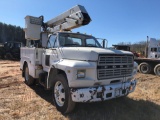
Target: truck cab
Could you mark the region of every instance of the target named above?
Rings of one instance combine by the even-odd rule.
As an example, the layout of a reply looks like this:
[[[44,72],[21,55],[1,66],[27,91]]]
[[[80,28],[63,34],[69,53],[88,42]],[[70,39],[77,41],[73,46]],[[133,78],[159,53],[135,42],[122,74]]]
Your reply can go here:
[[[99,43],[95,37],[88,35],[77,33],[59,32],[56,34],[50,35],[50,37],[47,43],[47,47],[46,48],[43,52],[42,59],[42,65],[45,71],[48,72],[50,71],[51,67],[58,68],[63,68],[63,70],[69,67],[70,67],[70,74],[68,74],[67,70],[64,71],[70,81],[69,84],[70,87],[88,87],[96,85],[101,85],[105,84],[122,82],[123,81],[118,78],[121,77],[128,77],[125,79],[132,79],[133,65],[133,54],[129,52],[125,51],[111,50],[103,48],[102,47]],[[115,69],[117,68],[120,70],[116,70],[116,74],[115,75],[113,69]],[[128,60],[124,61],[121,59],[124,59],[127,58],[127,59]],[[106,79],[110,79],[111,80],[103,81]],[[117,57],[114,56],[116,53]],[[92,77],[89,75],[93,74]],[[66,66],[67,62],[69,64]],[[114,61],[112,60],[117,59]],[[98,71],[95,70],[98,69]],[[78,74],[81,73],[80,75]]]
[[[150,39],[149,41],[147,37],[148,42],[147,49],[148,47],[148,51],[146,52],[148,52],[148,56],[147,57],[151,59],[160,59],[160,40],[154,39],[156,38],[150,38]]]
[[[160,60],[160,47],[154,47],[156,46],[152,47],[149,47],[148,54],[148,58],[155,58],[155,59],[159,58]]]

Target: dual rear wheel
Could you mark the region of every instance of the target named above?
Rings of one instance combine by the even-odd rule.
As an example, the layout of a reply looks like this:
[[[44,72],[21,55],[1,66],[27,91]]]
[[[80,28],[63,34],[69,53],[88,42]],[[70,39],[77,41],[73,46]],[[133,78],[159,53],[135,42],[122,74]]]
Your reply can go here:
[[[154,73],[158,76],[160,76],[160,64],[157,64],[154,68],[154,70],[153,68],[149,63],[143,62],[139,65],[138,69],[140,73],[147,74],[152,73],[150,72],[154,71]]]
[[[144,74],[148,74],[151,73],[151,65],[145,62],[142,62],[138,67],[139,72]]]
[[[34,84],[34,80],[32,76],[29,75],[29,71],[28,64],[26,64],[24,68],[24,73],[25,83],[29,86],[33,85]]]
[[[159,64],[155,66],[154,69],[154,73],[158,76],[160,76],[160,64]]]

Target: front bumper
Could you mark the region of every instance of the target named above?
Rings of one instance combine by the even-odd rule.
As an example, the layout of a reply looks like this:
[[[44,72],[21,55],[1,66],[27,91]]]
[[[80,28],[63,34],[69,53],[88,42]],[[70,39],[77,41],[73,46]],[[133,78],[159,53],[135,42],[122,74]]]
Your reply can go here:
[[[135,79],[130,82],[121,83],[117,84],[102,86],[93,87],[85,88],[71,88],[71,96],[73,101],[76,102],[92,102],[103,101],[119,97],[127,95],[135,90],[136,85],[137,81],[137,79],[136,81]]]

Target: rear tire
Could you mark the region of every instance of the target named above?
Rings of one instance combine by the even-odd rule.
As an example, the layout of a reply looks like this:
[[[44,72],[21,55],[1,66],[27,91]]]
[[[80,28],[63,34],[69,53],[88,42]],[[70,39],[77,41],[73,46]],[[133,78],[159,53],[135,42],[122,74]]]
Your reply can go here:
[[[138,68],[139,72],[144,74],[148,74],[151,73],[151,65],[147,64],[149,63],[143,62],[138,66]]]
[[[155,66],[154,69],[154,73],[158,76],[160,76],[160,64],[159,64]]]
[[[72,112],[75,107],[75,102],[73,102],[71,96],[70,89],[68,85],[67,80],[65,76],[61,74],[58,74],[54,80],[53,85],[53,89],[52,94],[53,100],[57,109],[58,110],[62,113],[64,114],[67,113]]]
[[[26,64],[24,69],[24,73],[25,83],[29,86],[30,86],[34,84],[34,80],[32,76],[29,75],[29,69],[27,64]]]

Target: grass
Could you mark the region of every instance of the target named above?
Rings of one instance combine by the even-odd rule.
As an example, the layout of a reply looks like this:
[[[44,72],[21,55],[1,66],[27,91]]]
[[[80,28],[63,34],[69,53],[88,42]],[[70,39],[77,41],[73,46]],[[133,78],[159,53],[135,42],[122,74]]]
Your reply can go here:
[[[57,111],[54,105],[52,104],[51,91],[45,91],[41,86],[37,86],[29,87],[24,83],[24,79],[21,77],[18,65],[19,65],[19,62],[0,61],[0,67],[3,66],[3,69],[0,70],[0,109],[0,120],[18,120],[16,119],[25,120],[159,120],[160,118],[160,81],[159,77],[152,75],[147,75],[137,74],[138,83],[135,92],[131,94],[127,97],[115,99],[103,102],[93,103],[87,104],[89,103],[78,103],[75,108],[74,112],[70,113],[71,114],[64,115]],[[16,67],[6,67],[12,65]]]

